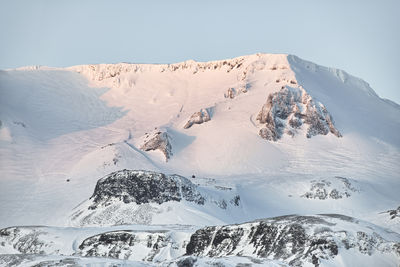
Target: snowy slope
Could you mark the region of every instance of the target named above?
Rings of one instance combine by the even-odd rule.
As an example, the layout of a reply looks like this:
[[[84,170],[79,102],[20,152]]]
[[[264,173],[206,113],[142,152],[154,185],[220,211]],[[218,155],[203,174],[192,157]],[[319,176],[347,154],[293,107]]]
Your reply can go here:
[[[178,223],[202,226],[241,223],[256,219],[289,214],[309,214],[336,213],[363,219],[400,233],[400,217],[392,218],[386,211],[396,209],[400,202],[400,137],[400,106],[390,101],[379,98],[366,82],[341,70],[323,67],[291,55],[256,54],[232,59],[208,62],[187,61],[174,64],[106,64],[77,66],[66,68],[32,67],[0,71],[0,227],[20,225],[38,225],[67,226],[71,224],[71,213],[87,204],[99,179],[119,170],[143,170],[182,175],[218,200],[236,195],[240,195],[240,206],[223,211],[214,204],[201,206],[186,202],[155,204],[162,212],[156,213],[148,223],[165,224]],[[268,140],[259,135],[265,127],[281,131],[280,139]],[[316,128],[315,134],[307,136],[313,124]],[[264,109],[265,119],[261,121],[259,115]],[[270,95],[273,100],[276,105],[268,105]],[[129,209],[122,204],[122,210]],[[151,139],[158,136],[163,139]]]

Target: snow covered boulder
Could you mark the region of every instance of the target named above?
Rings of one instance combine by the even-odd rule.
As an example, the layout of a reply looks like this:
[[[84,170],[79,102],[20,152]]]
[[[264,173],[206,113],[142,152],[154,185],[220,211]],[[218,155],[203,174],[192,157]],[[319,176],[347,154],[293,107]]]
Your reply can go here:
[[[302,88],[294,88],[286,86],[279,91],[269,95],[267,101],[263,106],[256,119],[265,126],[259,130],[259,135],[263,138],[272,141],[276,141],[281,138],[284,133],[294,136],[301,127],[305,124],[307,125],[307,138],[317,135],[325,135],[331,133],[338,137],[342,137],[340,133],[335,127],[331,116],[322,103],[313,100],[311,96]]]
[[[205,109],[202,109],[198,112],[196,112],[192,115],[188,121],[184,126],[184,129],[188,129],[189,128],[194,124],[201,124],[210,120],[211,118],[211,109],[209,108]]]
[[[157,131],[157,132],[146,134],[144,138],[143,139],[143,143],[140,148],[141,150],[145,151],[158,150],[162,152],[164,155],[167,162],[169,160],[172,155],[172,148],[170,140],[170,138],[167,132],[163,131]]]

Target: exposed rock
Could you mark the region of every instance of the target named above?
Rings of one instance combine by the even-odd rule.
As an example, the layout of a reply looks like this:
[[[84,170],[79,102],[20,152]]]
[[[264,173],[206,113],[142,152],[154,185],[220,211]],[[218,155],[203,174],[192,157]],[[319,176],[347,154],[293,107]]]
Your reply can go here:
[[[159,206],[167,202],[178,202],[185,201],[193,203],[197,205],[204,205],[206,202],[221,209],[227,209],[228,206],[235,207],[240,206],[240,198],[233,189],[229,192],[224,192],[222,196],[217,190],[225,190],[212,187],[201,186],[193,184],[189,179],[178,175],[167,175],[160,173],[149,171],[127,170],[122,170],[112,173],[104,177],[97,182],[93,195],[86,201],[76,207],[70,217],[72,224],[77,226],[92,225],[110,225],[133,224],[151,224],[153,216],[164,212],[168,212],[168,206]]]
[[[311,96],[307,94],[303,88],[294,88],[285,86],[278,92],[269,95],[266,104],[264,104],[256,119],[262,124],[266,125],[260,129],[259,134],[262,138],[272,141],[276,141],[281,138],[285,132],[293,136],[297,133],[297,129],[301,128],[304,123],[308,125],[306,137],[309,138],[316,135],[325,135],[330,132],[336,136],[341,137],[340,132],[335,128],[332,117],[321,103],[313,100]]]
[[[370,255],[375,252],[396,254],[396,250],[400,243],[386,240],[375,232],[371,232],[368,227],[361,227],[355,219],[341,215],[330,215],[304,216],[290,215],[236,225],[209,227],[199,229],[191,236],[190,241],[186,248],[186,255],[192,255],[202,257],[222,257],[230,255],[245,256],[254,256],[282,261],[292,266],[302,266],[308,263],[318,267],[322,260],[329,260],[339,254],[339,248],[346,249],[355,248],[359,253]],[[356,231],[341,228],[341,223],[351,223],[360,230]]]
[[[398,208],[393,210],[389,210],[383,213],[388,213],[390,217],[391,220],[395,219],[400,218],[400,205]]]
[[[236,88],[230,87],[232,88],[228,88],[227,92],[224,95],[225,98],[229,98],[232,99],[239,95],[243,93],[247,93],[249,89],[252,86],[248,83],[241,83]]]
[[[0,266],[21,266],[27,262],[35,260],[33,255],[21,254],[0,254]]]
[[[211,110],[212,109],[208,108],[206,109],[202,109],[198,112],[196,112],[192,115],[188,121],[184,126],[184,129],[188,129],[189,128],[194,124],[201,124],[210,120],[211,118],[211,114],[210,116]]]
[[[351,196],[355,192],[361,191],[355,186],[356,182],[351,180],[347,178],[337,176],[332,179],[327,180],[327,179],[316,180],[312,180],[310,190],[302,195],[302,197],[306,198],[323,200],[328,199],[336,199],[347,198]]]
[[[230,203],[234,204],[235,206],[239,206],[240,204],[240,197],[241,196],[237,195],[232,199],[231,198]]]
[[[190,241],[186,247],[186,254],[189,255],[202,255],[202,253],[206,251],[207,247],[211,244],[213,236],[213,232],[214,233],[216,229],[215,225],[210,227],[206,227],[198,230],[191,236]]]
[[[28,254],[38,254],[53,253],[57,252],[57,249],[52,248],[53,242],[46,239],[46,233],[39,228],[26,227],[8,227],[0,230],[0,235],[1,245],[4,246],[6,242],[11,243],[13,248],[21,253]]]
[[[67,258],[69,257],[57,260],[49,260],[41,261],[41,262],[34,265],[31,267],[63,267],[80,266],[79,261],[78,259],[74,258]]]
[[[73,265],[71,257],[74,257],[76,262],[83,257],[90,257],[103,258],[103,261],[110,263],[110,259],[122,259],[147,262],[158,261],[160,257],[164,260],[170,260],[170,255],[177,257],[184,254],[186,244],[194,228],[187,226],[177,226],[170,228],[166,227],[145,229],[139,227],[140,230],[123,230],[119,229],[115,231],[105,230],[98,228],[87,229],[83,228],[61,228],[34,226],[23,226],[3,229],[1,231],[4,235],[0,235],[0,266],[17,266],[26,260],[34,260],[28,255],[34,255],[39,257],[34,263],[38,265],[28,264],[23,266],[86,266],[88,265],[80,263]],[[22,254],[23,257],[5,257],[4,252],[11,253]],[[27,240],[31,240],[34,235],[36,242],[27,242],[24,246],[23,242]],[[98,264],[101,266],[112,266],[108,264]],[[96,266],[99,265],[90,262]],[[129,264],[129,266],[138,266]],[[59,260],[53,261],[58,258]]]
[[[181,259],[176,262],[177,266],[178,267],[191,267],[195,266],[195,264],[197,260],[195,257],[188,257]]]
[[[20,121],[14,121],[12,122],[16,125],[23,126],[21,127],[26,128],[26,124]]]
[[[69,266],[74,263],[83,265],[81,259],[99,259],[103,262],[110,262],[114,259],[121,259],[129,261],[141,261],[144,265],[171,266],[249,266],[257,265],[268,266],[268,260],[279,264],[272,266],[317,266],[336,263],[331,260],[340,255],[352,255],[352,260],[345,256],[339,259],[345,265],[360,265],[364,260],[358,261],[361,255],[371,257],[371,261],[383,260],[386,264],[395,266],[400,258],[400,235],[372,224],[339,214],[325,214],[310,216],[291,215],[259,220],[242,224],[205,227],[196,230],[196,227],[177,225],[171,227],[161,228],[134,226],[119,227],[114,231],[101,232],[101,228],[87,228],[17,227],[7,228],[0,231],[0,252],[16,250],[24,255],[18,256],[0,254],[0,265],[12,266],[35,260],[36,266]],[[25,240],[37,240],[26,244],[22,245]],[[232,265],[233,261],[242,265]],[[30,255],[41,258],[33,259]]]
[[[184,200],[198,204],[204,204],[205,198],[196,190],[197,186],[184,177],[176,175],[166,176],[165,174],[148,171],[125,170],[114,172],[106,176],[98,181],[93,194],[90,199],[93,200],[93,205],[90,206],[90,209],[94,209],[100,206],[106,206],[117,201],[121,201],[125,203],[135,202],[137,204],[152,203],[156,203],[160,204],[169,201],[179,201]]]
[[[169,135],[164,131],[158,131],[151,134],[147,134],[144,138],[143,145],[139,148],[142,150],[147,151],[156,150],[160,150],[164,155],[166,159],[167,162],[169,160],[172,155],[172,148]]]
[[[251,84],[249,83],[244,83],[238,86],[238,93],[247,93],[250,88],[251,88]]]
[[[144,261],[152,261],[155,255],[159,253],[162,248],[174,242],[168,238],[165,232],[142,232],[120,231],[115,231],[113,232],[108,232],[93,236],[86,239],[79,245],[79,255],[87,257],[103,257],[121,259],[125,259],[134,258],[133,252],[138,249],[142,249],[141,254],[145,254],[145,258],[140,259]]]
[[[235,88],[229,88],[225,94],[224,95],[225,98],[229,98],[232,99],[236,96],[236,92]]]
[[[279,136],[274,128],[269,125],[266,125],[266,127],[261,129],[260,128],[259,134],[261,137],[267,140],[277,141],[275,140],[277,140]]]

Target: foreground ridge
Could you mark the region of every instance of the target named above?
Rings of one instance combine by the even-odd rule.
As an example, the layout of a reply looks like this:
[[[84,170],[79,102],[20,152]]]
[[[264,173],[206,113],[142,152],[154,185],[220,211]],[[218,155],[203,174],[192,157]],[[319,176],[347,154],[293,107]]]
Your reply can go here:
[[[210,266],[211,262],[219,261],[221,266],[230,266],[231,262],[261,264],[265,266],[274,266],[278,263],[291,266],[322,266],[326,263],[351,262],[359,266],[365,263],[378,263],[384,258],[385,262],[395,264],[400,258],[400,235],[351,217],[337,214],[303,216],[291,215],[259,220],[236,225],[212,226],[199,229],[176,225],[163,228],[158,227],[126,226],[109,228],[105,231],[100,228],[96,230],[97,234],[93,235],[93,229],[89,228],[14,227],[0,229],[0,251],[12,247],[17,253],[23,253],[24,257],[19,254],[0,255],[0,262],[14,262],[18,264],[37,261],[44,263],[58,255],[69,255],[74,257],[64,262],[60,261],[61,266],[73,263],[77,264],[90,257],[117,259],[142,262],[151,265],[160,266]],[[346,251],[351,252],[350,259]],[[74,234],[73,238],[66,236]],[[72,252],[69,247],[75,247]],[[72,246],[69,241],[77,245]]]

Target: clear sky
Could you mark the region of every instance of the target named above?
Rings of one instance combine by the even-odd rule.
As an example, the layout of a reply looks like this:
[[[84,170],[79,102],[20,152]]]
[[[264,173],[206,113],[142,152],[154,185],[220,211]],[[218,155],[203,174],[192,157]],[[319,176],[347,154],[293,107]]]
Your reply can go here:
[[[29,65],[43,65],[61,67],[80,64],[125,62],[142,63],[172,63],[191,59],[202,61],[230,58],[243,55],[258,53],[289,53],[325,66],[340,68],[367,81],[380,96],[400,103],[399,81],[400,77],[400,0],[337,0],[333,1],[311,0],[261,0],[231,1],[217,0],[173,0],[113,1],[92,0],[88,1],[80,0],[0,0],[0,69],[11,68]]]

